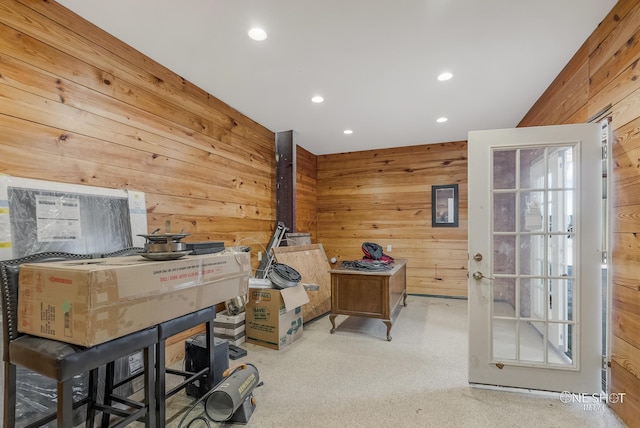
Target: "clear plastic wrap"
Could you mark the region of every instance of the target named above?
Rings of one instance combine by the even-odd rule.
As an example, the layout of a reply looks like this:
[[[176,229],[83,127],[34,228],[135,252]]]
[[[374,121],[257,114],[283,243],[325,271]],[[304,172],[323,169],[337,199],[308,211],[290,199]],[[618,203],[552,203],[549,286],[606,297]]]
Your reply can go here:
[[[56,410],[56,402],[57,390],[56,381],[42,376],[25,368],[17,367],[16,417],[17,421],[17,426],[24,426],[35,421],[43,416]],[[80,400],[86,396],[88,389],[88,375],[84,374],[74,378],[72,389],[74,400]],[[86,413],[86,406],[74,411],[74,426],[80,424],[84,421]],[[45,426],[50,427],[57,427],[55,419],[54,421]]]
[[[127,196],[121,198],[14,188],[8,188],[8,195],[13,252],[15,258],[46,251],[60,251],[83,254],[104,253],[132,246],[131,226]]]

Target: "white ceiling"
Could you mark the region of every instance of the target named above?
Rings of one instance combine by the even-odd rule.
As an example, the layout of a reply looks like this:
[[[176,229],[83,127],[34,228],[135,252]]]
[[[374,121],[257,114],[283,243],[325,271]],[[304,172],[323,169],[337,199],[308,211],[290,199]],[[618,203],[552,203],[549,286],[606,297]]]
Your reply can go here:
[[[57,0],[62,4],[274,132],[294,130],[294,142],[317,155],[361,150],[464,140],[470,130],[513,127],[517,124],[615,4],[614,0],[121,0]],[[249,40],[247,30],[259,25],[269,33],[265,42]],[[435,79],[442,70],[455,74],[449,82],[440,82]],[[318,93],[326,99],[323,104],[312,104],[310,98]],[[450,118],[444,125],[435,122],[441,115]],[[343,135],[346,128],[354,130],[353,135]]]

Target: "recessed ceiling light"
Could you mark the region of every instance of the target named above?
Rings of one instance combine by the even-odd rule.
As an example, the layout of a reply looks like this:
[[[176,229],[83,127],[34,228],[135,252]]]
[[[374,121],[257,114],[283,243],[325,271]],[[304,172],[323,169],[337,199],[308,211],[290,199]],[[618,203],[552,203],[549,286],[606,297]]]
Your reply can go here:
[[[440,81],[445,81],[450,80],[453,76],[453,74],[449,72],[444,72],[439,75],[438,75],[437,79]]]
[[[324,100],[325,99],[321,96],[317,95],[311,98],[311,101],[314,103],[322,103]]]
[[[448,118],[444,117],[441,117],[436,120],[439,123],[443,123],[448,121]]]
[[[266,39],[267,38],[267,34],[263,29],[256,27],[249,30],[248,34],[251,39],[258,41],[262,41]]]
[[[342,132],[347,135],[353,134],[353,130],[349,129],[347,129]]]

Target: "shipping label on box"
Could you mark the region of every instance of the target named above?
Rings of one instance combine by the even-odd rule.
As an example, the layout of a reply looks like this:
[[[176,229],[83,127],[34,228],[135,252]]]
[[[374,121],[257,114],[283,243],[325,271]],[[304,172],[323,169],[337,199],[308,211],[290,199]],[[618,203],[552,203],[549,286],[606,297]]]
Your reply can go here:
[[[136,257],[120,257],[59,262],[25,264],[20,267],[19,288],[18,329],[22,332],[84,346],[92,346],[157,324],[233,298],[246,293],[251,269],[248,253],[225,252],[198,256],[187,256],[181,259],[168,261],[154,261]]]
[[[281,349],[302,337],[303,325],[301,306],[310,301],[302,285],[297,286],[279,290],[275,289],[249,288],[248,299],[246,307],[246,342],[257,344],[275,349]]]

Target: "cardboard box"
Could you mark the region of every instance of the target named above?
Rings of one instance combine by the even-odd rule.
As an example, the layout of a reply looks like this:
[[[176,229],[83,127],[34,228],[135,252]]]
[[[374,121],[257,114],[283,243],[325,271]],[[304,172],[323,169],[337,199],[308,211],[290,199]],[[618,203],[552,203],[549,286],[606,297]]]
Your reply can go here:
[[[43,263],[25,264],[20,267],[19,288],[18,329],[22,332],[84,346],[92,346],[225,301],[246,293],[251,271],[249,253],[234,253],[230,252],[194,256],[168,261],[153,261],[138,257],[123,257]]]
[[[246,307],[246,341],[274,349],[281,349],[299,339],[303,332],[303,323],[301,306],[310,301],[303,286],[298,286],[282,289],[249,288],[248,299]]]

